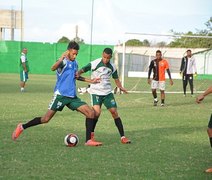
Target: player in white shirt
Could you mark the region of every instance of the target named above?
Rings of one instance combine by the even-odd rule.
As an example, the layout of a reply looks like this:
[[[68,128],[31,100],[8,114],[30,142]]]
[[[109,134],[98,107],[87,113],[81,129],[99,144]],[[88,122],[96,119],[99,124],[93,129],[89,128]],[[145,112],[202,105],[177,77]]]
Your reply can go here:
[[[182,58],[180,70],[180,74],[182,75],[183,85],[184,96],[186,96],[186,88],[189,81],[189,83],[191,92],[191,96],[193,96],[193,70],[195,73],[195,77],[197,74],[196,61],[194,57],[193,55],[192,57],[192,53],[191,50],[187,50],[187,54],[186,56]]]
[[[100,83],[96,84],[92,84],[91,83],[89,92],[91,95],[91,99],[93,108],[95,111],[95,123],[93,128],[92,137],[93,139],[94,137],[94,132],[96,124],[101,113],[101,107],[103,103],[105,106],[110,112],[113,118],[118,129],[119,133],[121,137],[121,142],[124,144],[132,143],[129,139],[125,137],[123,125],[121,119],[118,114],[117,109],[117,105],[114,96],[112,92],[112,86],[110,81],[111,75],[114,80],[117,87],[122,91],[126,93],[127,93],[127,89],[123,88],[119,79],[116,67],[109,61],[112,57],[112,49],[108,48],[105,48],[102,54],[102,58],[97,59],[91,62],[80,70],[78,72],[79,76],[80,75],[85,72],[90,71],[91,71],[91,78],[100,78]]]

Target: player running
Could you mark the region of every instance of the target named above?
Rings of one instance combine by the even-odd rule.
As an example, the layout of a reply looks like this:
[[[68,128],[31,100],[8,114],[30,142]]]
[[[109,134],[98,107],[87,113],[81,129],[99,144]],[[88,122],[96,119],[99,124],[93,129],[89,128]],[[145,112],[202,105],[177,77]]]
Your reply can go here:
[[[167,61],[168,60],[162,59],[162,54],[160,50],[157,50],[156,53],[156,59],[152,60],[149,66],[148,77],[148,84],[151,84],[152,92],[152,94],[154,98],[154,106],[158,106],[157,105],[158,102],[156,89],[158,89],[159,87],[161,94],[161,106],[164,106],[165,104],[165,69],[167,72],[170,80],[170,84],[173,85],[173,80],[172,82],[171,74],[169,69],[169,65]],[[152,82],[150,78],[152,70],[153,70],[153,77]]]
[[[69,44],[66,52],[62,56],[51,68],[52,72],[56,70],[57,80],[54,91],[54,96],[45,115],[41,117],[36,117],[28,122],[24,124],[20,123],[14,131],[12,135],[12,140],[16,140],[25,129],[41,124],[49,122],[56,113],[58,111],[62,111],[65,105],[72,110],[76,110],[85,115],[86,119],[86,141],[85,145],[90,146],[98,146],[102,144],[101,142],[97,142],[91,139],[91,134],[93,126],[94,120],[94,112],[87,104],[77,97],[76,92],[76,73],[78,69],[78,65],[75,59],[77,57],[79,46],[76,42],[72,41]],[[99,79],[95,78],[91,80],[83,77],[77,77],[79,80],[91,83],[95,83],[99,82]]]
[[[127,93],[127,89],[123,88],[119,79],[117,71],[115,66],[109,61],[112,57],[112,49],[108,48],[105,48],[102,54],[102,58],[97,59],[91,62],[80,70],[78,72],[79,75],[88,71],[91,71],[91,78],[100,78],[100,83],[96,84],[92,84],[91,83],[89,92],[91,95],[91,99],[93,108],[95,112],[94,126],[93,126],[92,130],[92,134],[91,136],[93,140],[94,138],[94,131],[100,115],[101,113],[101,109],[102,103],[109,110],[111,114],[114,119],[115,125],[117,126],[119,133],[121,137],[121,142],[124,144],[132,143],[129,139],[125,137],[123,125],[120,117],[117,111],[117,105],[114,96],[112,92],[112,86],[110,81],[111,75],[115,82],[116,86],[122,91],[126,93]]]

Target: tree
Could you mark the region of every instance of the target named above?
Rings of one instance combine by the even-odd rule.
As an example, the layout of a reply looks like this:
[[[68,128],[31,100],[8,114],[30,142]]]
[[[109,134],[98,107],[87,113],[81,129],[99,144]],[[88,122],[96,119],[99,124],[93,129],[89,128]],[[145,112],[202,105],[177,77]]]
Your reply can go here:
[[[171,47],[178,47],[195,48],[212,48],[212,39],[206,38],[201,38],[181,37],[177,37],[171,42],[170,42],[168,46]],[[212,17],[210,17],[210,19],[205,23],[206,27],[206,29],[200,30],[195,30],[198,32],[194,33],[190,31],[186,33],[179,33],[172,31],[175,35],[182,35],[182,34],[186,36],[186,35],[195,36],[212,36]]]
[[[66,37],[64,36],[58,40],[57,43],[69,43],[71,41]]]
[[[83,39],[82,39],[78,37],[76,37],[71,40],[68,38],[64,36],[57,41],[59,43],[69,43],[70,41],[74,41],[80,44],[85,44]]]
[[[143,42],[143,46],[150,47],[150,42],[146,39],[144,39]]]
[[[127,47],[128,46],[143,46],[143,42],[139,41],[141,40],[135,39],[131,39],[129,40],[125,43]]]

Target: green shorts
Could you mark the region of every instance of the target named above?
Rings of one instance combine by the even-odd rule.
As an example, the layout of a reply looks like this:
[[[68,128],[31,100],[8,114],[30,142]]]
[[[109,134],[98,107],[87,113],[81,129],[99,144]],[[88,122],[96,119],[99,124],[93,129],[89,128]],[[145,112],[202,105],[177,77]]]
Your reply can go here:
[[[95,94],[91,94],[91,102],[92,106],[97,105],[99,105],[101,107],[103,103],[107,109],[113,108],[117,108],[117,105],[113,94],[111,92],[110,94],[103,96],[105,95],[101,96],[103,95],[100,96]]]
[[[80,99],[81,98],[76,97],[72,98],[59,95],[55,94],[54,94],[53,98],[50,104],[49,103],[49,107],[48,109],[55,111],[62,111],[64,107],[65,106],[66,106],[70,109],[74,111],[75,110],[76,110],[81,106],[87,104]]]
[[[22,71],[20,71],[20,79],[22,82],[26,82],[28,78],[28,72]]]

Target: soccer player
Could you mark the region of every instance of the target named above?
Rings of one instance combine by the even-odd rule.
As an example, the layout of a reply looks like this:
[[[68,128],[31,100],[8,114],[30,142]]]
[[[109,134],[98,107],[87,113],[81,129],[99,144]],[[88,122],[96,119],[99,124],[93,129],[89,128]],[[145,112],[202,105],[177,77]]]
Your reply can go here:
[[[22,51],[20,59],[20,84],[21,92],[24,92],[25,85],[28,79],[29,65],[28,66],[27,54],[27,50],[28,52],[27,48],[23,48]]]
[[[189,83],[191,92],[191,96],[193,96],[193,69],[195,72],[195,77],[197,74],[196,62],[194,56],[192,56],[192,54],[191,50],[187,50],[186,52],[187,54],[186,56],[182,58],[180,69],[180,73],[182,76],[183,84],[184,98],[186,95],[186,88],[189,81]]]
[[[156,89],[158,89],[159,87],[161,94],[161,106],[164,106],[165,104],[165,69],[167,72],[170,80],[170,84],[173,85],[173,80],[172,82],[171,74],[169,69],[169,65],[167,61],[168,60],[162,59],[162,54],[160,50],[157,50],[156,53],[156,59],[152,60],[149,66],[148,77],[148,84],[151,84],[152,92],[152,94],[154,98],[154,106],[158,106],[157,105],[158,102]],[[152,82],[150,78],[152,70],[153,70],[153,77]]]
[[[85,145],[90,146],[98,146],[102,144],[101,142],[97,142],[91,139],[91,133],[94,121],[94,111],[87,104],[77,97],[76,92],[76,73],[78,69],[78,65],[75,59],[77,57],[79,46],[76,42],[72,41],[69,44],[66,52],[62,56],[51,68],[52,72],[56,70],[57,80],[54,91],[54,96],[45,115],[41,117],[36,117],[28,122],[24,124],[18,124],[12,135],[12,140],[16,140],[25,129],[41,124],[49,122],[56,113],[58,111],[62,111],[65,105],[72,110],[76,110],[85,115],[86,119],[86,141]],[[95,78],[91,80],[86,78],[77,76],[78,80],[79,80],[91,83],[98,83],[99,79]]]
[[[196,100],[197,103],[201,103],[202,100],[208,95],[212,93],[212,86],[210,86],[205,92],[197,97]],[[207,133],[208,133],[210,144],[212,148],[212,115],[211,113],[210,119],[208,125]],[[212,173],[212,168],[210,168],[205,171],[211,173]]]
[[[95,112],[95,117],[94,124],[91,137],[94,139],[94,131],[100,115],[101,113],[101,109],[102,103],[109,110],[114,120],[116,126],[117,126],[119,133],[121,137],[121,142],[124,144],[132,143],[129,139],[125,137],[122,121],[117,111],[117,105],[114,96],[112,92],[112,86],[110,81],[111,75],[114,80],[117,87],[122,91],[126,93],[127,93],[127,89],[123,88],[119,79],[117,71],[115,66],[109,61],[112,57],[112,49],[110,48],[105,48],[102,54],[102,57],[91,62],[80,70],[78,72],[79,76],[80,75],[85,72],[90,71],[91,71],[91,78],[100,78],[100,83],[96,84],[92,84],[91,83],[89,92],[91,95],[91,99],[93,108]]]

